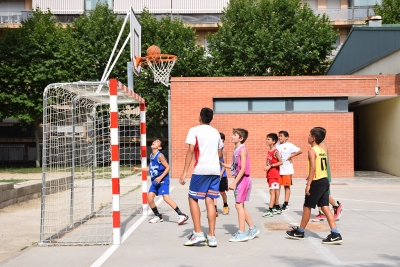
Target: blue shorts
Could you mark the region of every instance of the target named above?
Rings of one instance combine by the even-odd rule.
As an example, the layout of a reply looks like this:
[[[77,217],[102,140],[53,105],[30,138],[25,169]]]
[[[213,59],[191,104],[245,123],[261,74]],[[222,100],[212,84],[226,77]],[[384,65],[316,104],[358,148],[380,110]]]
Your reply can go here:
[[[156,194],[156,196],[161,195],[168,195],[169,193],[169,180],[166,181],[162,180],[161,183],[157,184],[154,182],[152,182],[150,188],[149,187],[149,192],[152,192]]]
[[[189,197],[195,199],[205,199],[205,197],[213,198],[218,198],[220,181],[220,176],[218,175],[199,175],[193,174],[191,178],[189,189]]]

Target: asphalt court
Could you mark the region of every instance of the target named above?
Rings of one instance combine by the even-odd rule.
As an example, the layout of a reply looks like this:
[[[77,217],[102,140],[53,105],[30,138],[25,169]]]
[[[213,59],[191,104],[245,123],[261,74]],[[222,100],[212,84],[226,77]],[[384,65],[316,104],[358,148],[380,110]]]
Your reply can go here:
[[[250,201],[245,204],[254,222],[260,230],[260,234],[253,240],[237,243],[227,241],[237,230],[238,224],[232,191],[228,192],[229,215],[222,215],[222,200],[219,199],[218,206],[220,214],[217,218],[216,231],[218,245],[215,249],[202,245],[190,247],[184,247],[183,243],[194,228],[190,218],[185,225],[177,226],[177,214],[164,202],[158,199],[159,210],[164,216],[164,222],[153,224],[146,222],[150,217],[136,216],[124,230],[123,243],[118,246],[71,246],[33,247],[1,263],[0,266],[152,266],[178,266],[182,267],[215,265],[216,266],[270,266],[400,266],[400,178],[386,176],[382,177],[366,176],[349,179],[334,179],[331,188],[332,196],[344,204],[344,210],[337,226],[343,238],[343,245],[324,245],[320,242],[330,233],[327,222],[310,222],[306,230],[306,237],[303,241],[287,239],[285,233],[291,223],[298,223],[301,218],[305,183],[305,179],[294,179],[290,203],[290,210],[270,218],[263,218],[262,215],[269,202],[269,194],[266,179],[253,179],[253,186]],[[189,213],[187,194],[189,181],[182,187],[175,178],[171,181],[171,197],[184,213]],[[207,234],[207,221],[204,201],[200,201],[202,231]],[[313,217],[318,213],[313,210]]]

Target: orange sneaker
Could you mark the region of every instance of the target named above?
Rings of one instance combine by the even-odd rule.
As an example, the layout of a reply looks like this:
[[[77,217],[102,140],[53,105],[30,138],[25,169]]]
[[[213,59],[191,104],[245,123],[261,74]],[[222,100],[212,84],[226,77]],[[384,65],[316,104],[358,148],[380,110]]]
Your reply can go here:
[[[230,210],[228,206],[224,207],[223,208],[223,215],[228,215],[229,214],[229,210]]]

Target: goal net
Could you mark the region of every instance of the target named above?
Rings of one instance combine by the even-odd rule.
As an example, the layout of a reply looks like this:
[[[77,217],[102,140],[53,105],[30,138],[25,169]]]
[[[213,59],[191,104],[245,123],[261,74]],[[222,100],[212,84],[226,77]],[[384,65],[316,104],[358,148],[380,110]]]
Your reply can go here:
[[[147,208],[143,205],[143,191],[147,190],[145,173],[132,173],[131,168],[146,165],[145,148],[146,144],[145,125],[141,120],[141,114],[140,109],[144,107],[144,100],[121,84],[116,82],[117,88],[117,100],[118,120],[116,125],[119,136],[117,137],[119,150],[118,165],[112,164],[112,155],[115,151],[111,143],[113,139],[110,112],[114,106],[110,101],[110,82],[99,83],[87,82],[52,84],[47,86],[44,92],[43,103],[43,169],[41,206],[40,245],[78,245],[109,244],[113,242],[113,230],[115,222],[115,205],[119,205],[120,224],[128,225],[134,216],[142,215]],[[115,177],[115,166],[118,168],[119,177]],[[116,202],[114,196],[116,189],[119,194]]]

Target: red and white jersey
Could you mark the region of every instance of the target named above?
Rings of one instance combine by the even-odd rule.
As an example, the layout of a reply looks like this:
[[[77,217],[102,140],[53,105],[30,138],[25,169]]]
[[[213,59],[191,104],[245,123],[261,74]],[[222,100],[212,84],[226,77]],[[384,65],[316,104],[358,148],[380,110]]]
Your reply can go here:
[[[280,154],[276,148],[275,149],[268,151],[267,158],[266,166],[271,166],[271,165],[279,162],[279,161],[276,156],[276,153]],[[271,167],[267,172],[266,178],[278,178],[280,177],[280,173],[279,166],[274,166],[276,167]]]
[[[220,168],[218,150],[223,148],[223,143],[221,139],[218,131],[210,125],[203,124],[198,126],[191,128],[188,133],[186,140],[186,144],[194,145],[194,158],[195,160],[193,174],[202,175],[220,175]]]

